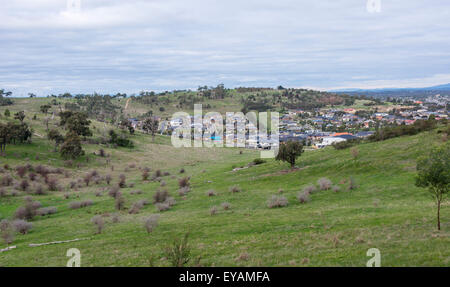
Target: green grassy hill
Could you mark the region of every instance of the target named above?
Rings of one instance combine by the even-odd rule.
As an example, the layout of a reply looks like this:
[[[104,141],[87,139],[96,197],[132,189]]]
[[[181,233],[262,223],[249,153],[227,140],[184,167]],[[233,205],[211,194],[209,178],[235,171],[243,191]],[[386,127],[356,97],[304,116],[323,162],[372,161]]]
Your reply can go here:
[[[18,192],[18,196],[11,196],[14,187],[5,187],[9,195],[0,199],[0,219],[12,218],[15,210],[24,203],[24,197],[30,194],[45,207],[54,206],[58,209],[56,214],[34,218],[32,230],[27,235],[16,234],[14,242],[18,249],[0,253],[0,266],[66,266],[66,250],[77,247],[81,252],[81,266],[171,266],[164,251],[173,240],[189,232],[189,243],[192,249],[191,265],[216,266],[364,266],[369,258],[365,254],[370,247],[381,250],[382,266],[449,266],[450,217],[448,200],[441,209],[442,231],[436,230],[434,201],[427,191],[414,186],[416,159],[438,145],[444,144],[436,130],[413,136],[401,137],[381,142],[357,145],[359,156],[355,161],[349,150],[326,149],[306,152],[300,157],[296,169],[290,171],[287,164],[268,159],[266,163],[235,171],[235,167],[244,167],[259,155],[256,151],[220,148],[207,148],[177,149],[172,147],[168,137],[157,137],[154,143],[150,136],[138,133],[131,138],[135,143],[135,149],[115,148],[92,144],[85,144],[86,155],[68,167],[45,138],[45,128],[42,122],[43,114],[38,114],[38,120],[31,120],[32,115],[38,112],[40,99],[33,99],[26,103],[27,121],[41,137],[34,135],[32,144],[7,145],[7,156],[0,158],[0,166],[9,165],[10,169],[1,169],[0,178],[12,174],[16,183],[21,181],[12,168],[27,164],[63,168],[64,172],[55,175],[62,191],[47,191],[46,195],[32,195],[35,186],[44,185],[40,177],[32,184],[28,192]],[[128,214],[132,204],[144,198],[152,202],[152,197],[158,188],[166,188],[177,203],[169,211],[158,212],[153,204],[146,205],[138,214]],[[112,223],[112,215],[116,212],[113,199],[107,194],[112,185],[117,185],[121,173],[126,176],[128,187],[122,189],[127,210],[120,211],[120,222]],[[302,204],[295,198],[304,186],[315,184],[322,177],[330,179],[341,191],[326,190],[313,193],[310,202]],[[105,183],[84,185],[82,178],[93,169],[103,176],[109,174],[113,177],[111,185]],[[161,178],[167,185],[160,187],[160,182],[141,180],[143,167],[150,167],[153,172],[159,169],[170,174]],[[191,192],[184,197],[178,195],[178,178],[191,175]],[[144,220],[153,213],[160,213],[159,226],[149,235],[143,225]],[[267,208],[267,201],[274,195],[281,195],[288,199],[288,206],[280,208]],[[29,243],[39,243],[87,237],[84,241],[29,248]],[[96,234],[91,218],[101,214],[106,222],[102,234]],[[68,203],[87,199],[94,201],[90,207],[72,210]],[[94,121],[94,138],[100,136],[110,126]],[[94,155],[102,147],[110,157],[105,158]],[[350,177],[356,182],[357,189],[348,190]],[[240,193],[230,193],[229,188],[236,185],[242,189]],[[232,207],[224,211],[220,205],[227,201]],[[12,111],[24,108],[14,104],[8,108]],[[69,188],[72,181],[81,181],[76,188]],[[217,205],[218,213],[211,216],[210,209]],[[205,193],[212,189],[218,195],[210,197]],[[181,168],[186,169],[183,174],[178,173]],[[1,241],[0,249],[7,246]],[[51,126],[59,121],[55,117]],[[131,194],[140,189],[141,194]],[[2,116],[5,107],[0,109]]]

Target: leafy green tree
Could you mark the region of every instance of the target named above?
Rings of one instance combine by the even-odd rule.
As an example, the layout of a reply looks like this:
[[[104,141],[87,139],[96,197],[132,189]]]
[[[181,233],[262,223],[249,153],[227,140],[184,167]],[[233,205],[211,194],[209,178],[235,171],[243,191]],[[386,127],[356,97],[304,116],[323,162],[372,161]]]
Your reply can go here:
[[[156,119],[152,117],[147,117],[143,122],[142,128],[146,133],[150,133],[152,135],[153,141],[155,136],[155,135],[158,130],[159,125],[159,121]]]
[[[79,112],[64,111],[66,112],[60,112],[60,125],[64,126],[70,131],[74,131],[77,135],[85,137],[92,136],[92,132],[89,128],[89,126],[91,122],[88,118],[87,114]]]
[[[50,105],[46,104],[45,105],[41,105],[40,107],[40,111],[45,114],[47,114],[49,110],[51,107]]]
[[[4,113],[5,116],[8,117],[10,116],[10,113],[9,109],[6,109]]]
[[[25,118],[26,117],[24,111],[20,111],[14,114],[14,119],[18,119],[20,122],[24,122],[23,121]]]
[[[435,149],[430,153],[428,157],[419,159],[417,166],[418,174],[416,178],[416,186],[421,187],[428,188],[436,201],[437,207],[437,226],[439,231],[441,229],[440,222],[440,212],[441,204],[444,199],[444,195],[448,193],[450,185],[450,144],[445,145]]]
[[[60,144],[64,142],[64,138],[57,129],[53,129],[48,132],[47,137],[50,141],[54,141],[55,143],[54,151],[56,152],[59,145]]]
[[[285,143],[280,144],[279,150],[277,156],[276,155],[276,160],[288,162],[292,169],[295,165],[296,159],[304,152],[302,143],[295,141],[288,141]]]
[[[66,159],[75,159],[85,154],[81,146],[81,142],[80,138],[76,132],[72,131],[66,135],[64,142],[61,147],[60,150],[61,156]]]

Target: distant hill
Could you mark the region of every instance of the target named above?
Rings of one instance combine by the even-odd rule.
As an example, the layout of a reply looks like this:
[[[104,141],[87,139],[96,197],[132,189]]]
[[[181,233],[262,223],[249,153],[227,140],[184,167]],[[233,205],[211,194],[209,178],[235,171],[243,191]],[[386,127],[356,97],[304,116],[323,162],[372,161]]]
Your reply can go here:
[[[432,95],[439,94],[450,95],[450,83],[446,84],[428,87],[418,88],[390,88],[368,89],[340,89],[328,91],[339,94],[358,95],[365,95],[375,97],[409,97],[420,98],[427,97]]]

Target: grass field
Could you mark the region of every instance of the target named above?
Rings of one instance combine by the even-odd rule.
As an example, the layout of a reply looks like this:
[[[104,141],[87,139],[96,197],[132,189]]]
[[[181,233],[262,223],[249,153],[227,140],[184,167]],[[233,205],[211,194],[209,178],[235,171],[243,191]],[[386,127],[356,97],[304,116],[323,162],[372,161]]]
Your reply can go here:
[[[366,253],[369,248],[379,248],[382,266],[450,266],[450,216],[448,200],[444,204],[441,211],[442,230],[437,232],[434,201],[426,190],[415,187],[414,182],[416,159],[443,142],[436,130],[413,136],[401,137],[381,142],[358,145],[359,156],[355,161],[349,150],[326,149],[306,152],[299,158],[296,169],[290,170],[287,164],[268,159],[266,163],[235,171],[234,168],[245,166],[260,155],[257,151],[220,148],[173,148],[168,137],[157,137],[153,143],[151,137],[137,132],[132,138],[136,147],[128,149],[85,144],[86,156],[76,161],[73,167],[65,167],[58,153],[53,153],[53,146],[44,137],[34,136],[32,144],[8,145],[6,157],[0,158],[1,167],[7,164],[11,167],[27,164],[64,168],[68,173],[57,178],[63,190],[32,197],[45,207],[54,205],[58,210],[56,214],[34,218],[32,230],[27,235],[16,234],[14,244],[18,248],[0,254],[0,266],[66,266],[66,250],[77,247],[81,252],[81,266],[171,266],[164,249],[175,239],[189,232],[189,244],[192,249],[191,265],[214,266],[365,266],[368,259]],[[120,174],[126,175],[127,183],[135,186],[122,189],[128,209],[140,199],[152,200],[152,196],[160,186],[159,182],[143,181],[141,175],[143,167],[170,172],[163,180],[167,183],[165,187],[178,203],[169,210],[161,213],[158,227],[149,235],[142,224],[150,214],[159,213],[152,204],[146,206],[137,214],[129,214],[128,210],[120,211],[120,222],[112,223],[112,214],[116,213],[113,199],[107,195],[110,186],[104,182],[72,189],[68,187],[70,182],[82,178],[86,173],[95,169],[102,175],[111,174],[113,178],[111,185],[116,185]],[[306,185],[315,184],[321,177],[326,177],[341,188],[339,192],[325,190],[312,194],[310,203],[300,204],[295,197]],[[0,197],[0,219],[13,217],[14,211],[23,204],[26,193],[22,192],[17,196]],[[38,113],[39,99],[20,103],[26,105],[27,121],[38,134],[45,135],[45,129],[41,120],[31,121],[32,113]],[[280,188],[289,202],[288,206],[280,208],[267,208],[267,200],[274,195],[279,195]],[[178,195],[178,178],[191,175],[191,191],[185,198]],[[28,244],[70,239],[87,238],[83,241],[29,248]],[[96,215],[102,215],[106,223],[102,234],[96,234],[91,218]],[[89,207],[73,210],[69,208],[69,202],[90,199],[95,203]],[[103,123],[94,122],[94,137],[107,128]],[[110,154],[110,160],[91,154],[101,148]],[[348,190],[350,177],[357,183],[357,189]],[[230,193],[229,188],[237,185],[243,190],[238,193]],[[224,210],[220,207],[225,201],[231,204],[231,210]],[[218,214],[210,215],[210,208],[218,206]],[[0,177],[10,173],[19,181],[15,172],[5,170]],[[208,197],[206,191],[214,189],[217,196]],[[12,111],[21,109],[15,105],[8,108]],[[132,195],[134,190],[141,190],[142,194]],[[94,196],[100,190],[104,196]],[[71,194],[68,199],[63,198],[66,193]],[[0,249],[7,246],[1,241]],[[178,173],[182,167],[186,173]],[[56,118],[50,124],[58,123]]]

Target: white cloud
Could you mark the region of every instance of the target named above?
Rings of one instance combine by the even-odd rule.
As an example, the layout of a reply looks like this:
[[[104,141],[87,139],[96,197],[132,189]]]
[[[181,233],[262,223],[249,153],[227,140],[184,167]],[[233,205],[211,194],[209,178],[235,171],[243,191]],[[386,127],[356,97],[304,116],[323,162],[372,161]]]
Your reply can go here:
[[[25,94],[31,90],[38,93],[61,92],[68,90],[76,92],[102,91],[107,92],[121,91],[136,92],[143,88],[161,90],[211,85],[223,82],[228,86],[246,85],[259,86],[303,86],[324,88],[333,87],[371,87],[411,85],[420,86],[449,82],[447,75],[450,64],[450,21],[448,15],[450,3],[444,0],[425,2],[418,0],[382,1],[382,13],[368,13],[363,0],[309,1],[268,1],[154,0],[150,1],[136,0],[83,0],[80,13],[68,12],[65,0],[26,0],[2,1],[0,32],[3,41],[0,47],[0,86]]]

